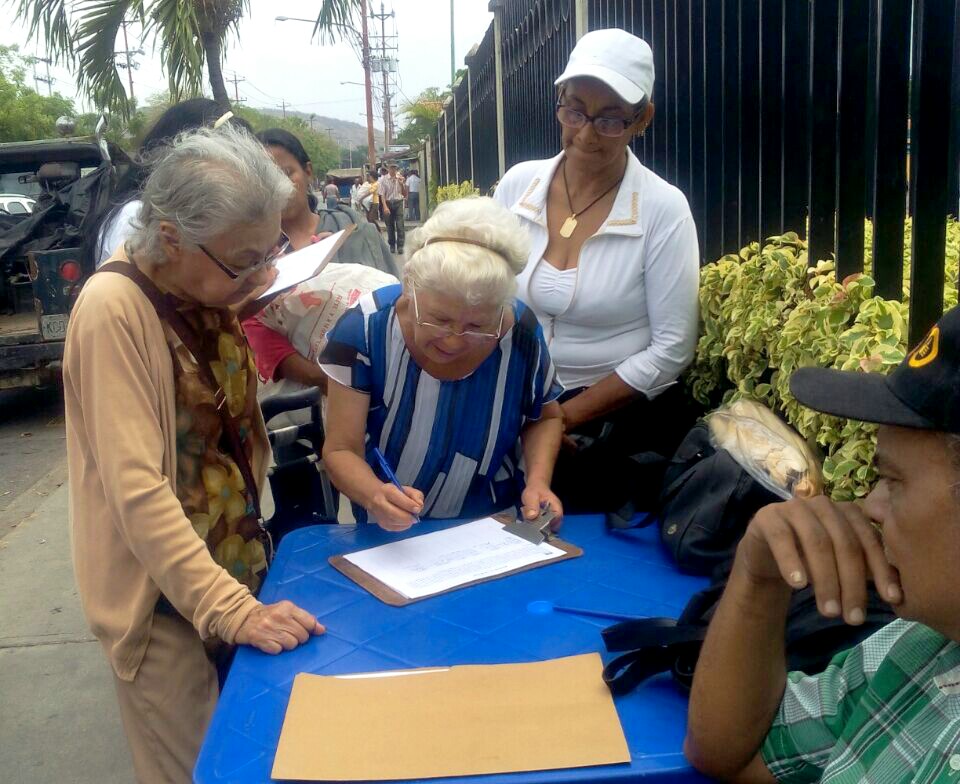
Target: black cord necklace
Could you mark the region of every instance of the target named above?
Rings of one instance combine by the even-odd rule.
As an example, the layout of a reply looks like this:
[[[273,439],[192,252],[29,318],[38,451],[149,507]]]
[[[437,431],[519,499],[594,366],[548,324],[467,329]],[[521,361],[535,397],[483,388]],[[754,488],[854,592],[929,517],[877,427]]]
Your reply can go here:
[[[559,232],[561,237],[566,239],[571,237],[577,226],[577,216],[584,213],[621,184],[624,174],[613,184],[585,207],[578,211],[574,211],[573,207],[566,175],[566,167],[565,169],[566,158],[561,162],[563,182],[569,210],[571,214],[566,218],[561,227]]]

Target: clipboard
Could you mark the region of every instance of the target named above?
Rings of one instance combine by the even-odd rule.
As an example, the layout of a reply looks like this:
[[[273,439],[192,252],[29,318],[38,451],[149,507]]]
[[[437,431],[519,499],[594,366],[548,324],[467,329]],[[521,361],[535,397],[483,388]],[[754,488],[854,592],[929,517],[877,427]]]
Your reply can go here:
[[[331,556],[328,560],[329,564],[343,575],[389,606],[402,607],[437,596],[506,577],[511,575],[546,566],[581,556],[584,550],[553,535],[548,541],[550,545],[561,550],[563,554],[549,559],[504,572],[468,582],[424,596],[409,598],[396,591],[348,560],[342,555]],[[493,516],[496,521],[506,524],[513,521],[508,515],[499,514]]]

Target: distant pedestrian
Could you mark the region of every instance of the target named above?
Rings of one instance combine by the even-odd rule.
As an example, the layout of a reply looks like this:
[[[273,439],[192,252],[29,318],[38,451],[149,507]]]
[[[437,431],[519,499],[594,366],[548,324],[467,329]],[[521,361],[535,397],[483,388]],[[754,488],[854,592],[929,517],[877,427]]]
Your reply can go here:
[[[397,164],[391,163],[388,168],[388,173],[380,178],[379,185],[379,193],[383,207],[384,219],[387,227],[388,243],[392,252],[403,253],[405,236],[404,211],[403,205],[404,199],[404,186],[402,178],[398,174]]]
[[[351,187],[350,194],[351,207],[358,212],[362,212],[358,195],[359,191],[362,186],[362,181],[360,177],[356,177]]]
[[[421,221],[419,195],[421,181],[419,175],[418,170],[414,169],[406,179],[406,183],[409,197],[408,203],[410,219],[413,221]]]
[[[372,171],[368,171],[365,176],[365,180],[360,186],[357,192],[357,199],[359,206],[359,212],[365,215],[368,221],[374,224],[380,231],[379,218],[379,213],[378,180],[376,174]]]
[[[327,209],[336,209],[338,205],[340,194],[338,186],[333,178],[328,178],[324,187],[323,192]]]

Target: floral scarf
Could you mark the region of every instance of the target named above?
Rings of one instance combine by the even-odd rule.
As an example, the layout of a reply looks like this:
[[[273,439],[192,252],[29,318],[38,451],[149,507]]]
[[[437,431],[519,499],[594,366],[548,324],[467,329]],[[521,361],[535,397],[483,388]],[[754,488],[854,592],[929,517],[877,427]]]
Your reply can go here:
[[[198,536],[205,541],[216,562],[256,594],[267,569],[265,535],[261,528],[251,494],[236,463],[230,454],[215,400],[215,391],[204,383],[194,358],[169,326],[164,324],[173,359],[176,393],[177,495]],[[208,356],[218,358],[210,363],[213,374],[223,390],[229,414],[236,420],[243,448],[252,463],[251,425],[256,405],[257,377],[252,355],[236,317],[228,311],[188,307],[179,309],[181,314],[200,336]]]

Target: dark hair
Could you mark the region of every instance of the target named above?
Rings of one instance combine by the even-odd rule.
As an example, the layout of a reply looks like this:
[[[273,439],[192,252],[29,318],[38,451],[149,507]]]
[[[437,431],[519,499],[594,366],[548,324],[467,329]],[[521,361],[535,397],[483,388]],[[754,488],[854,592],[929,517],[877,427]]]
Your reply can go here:
[[[144,162],[151,152],[162,146],[169,145],[178,134],[201,127],[212,127],[225,113],[223,106],[210,99],[201,97],[180,102],[169,107],[160,115],[143,138],[137,152],[127,170],[119,180],[111,195],[109,203],[86,224],[82,239],[82,255],[90,260],[91,266],[95,265],[102,252],[101,229],[108,224],[124,205],[137,197],[149,173],[149,166]],[[252,134],[252,126],[244,119],[234,115],[226,121]]]
[[[310,158],[299,139],[293,134],[281,128],[271,128],[260,132],[255,136],[265,146],[274,146],[282,148],[295,158],[304,170],[311,162]]]
[[[367,171],[366,173],[366,177],[369,178],[376,180],[377,176],[376,172],[372,171]]]

